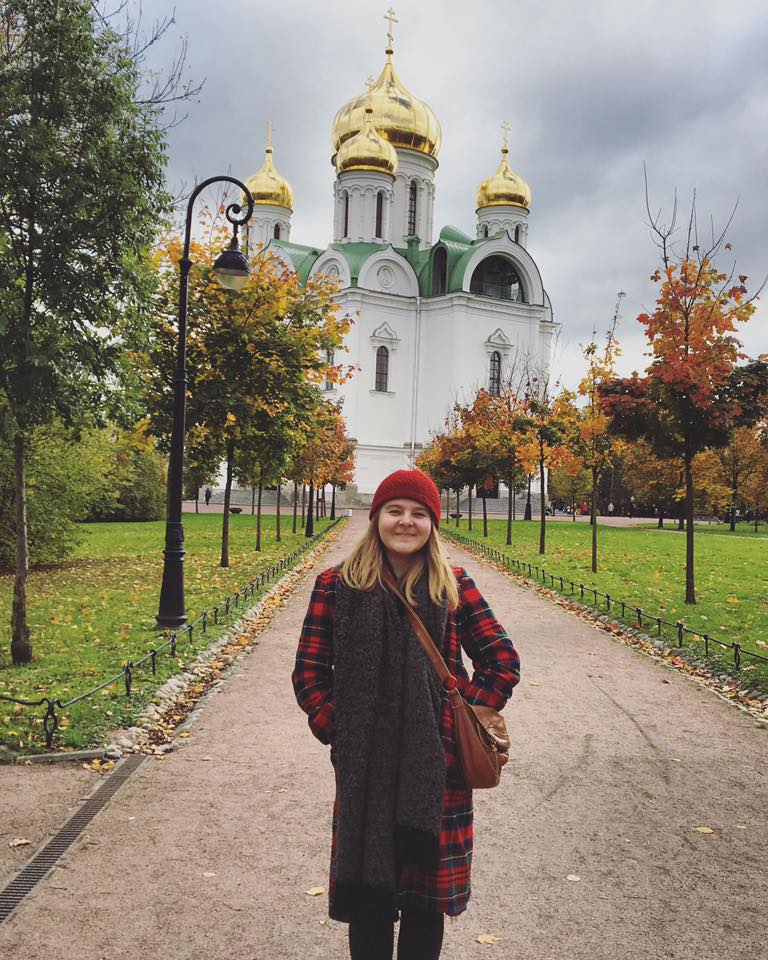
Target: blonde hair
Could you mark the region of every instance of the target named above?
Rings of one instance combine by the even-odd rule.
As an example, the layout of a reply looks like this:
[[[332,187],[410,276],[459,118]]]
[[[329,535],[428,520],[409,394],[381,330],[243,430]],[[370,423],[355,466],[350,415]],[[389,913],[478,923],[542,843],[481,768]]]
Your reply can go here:
[[[436,528],[433,523],[428,539],[417,560],[408,571],[401,585],[401,590],[410,604],[416,605],[413,590],[426,566],[428,573],[429,597],[435,605],[446,603],[451,610],[458,608],[459,598],[456,576],[448,563],[438,536]],[[383,584],[384,548],[378,530],[378,510],[372,518],[365,534],[341,565],[341,579],[348,586],[354,589],[367,591],[373,589],[377,583]]]

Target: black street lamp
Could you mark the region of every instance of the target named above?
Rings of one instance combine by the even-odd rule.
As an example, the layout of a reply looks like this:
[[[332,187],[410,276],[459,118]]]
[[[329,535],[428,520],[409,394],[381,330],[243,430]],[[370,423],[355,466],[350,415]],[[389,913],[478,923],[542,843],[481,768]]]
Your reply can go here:
[[[186,329],[188,305],[188,277],[193,262],[189,258],[193,204],[202,190],[214,183],[227,182],[239,187],[249,207],[241,217],[242,205],[237,203],[228,204],[225,216],[234,229],[230,246],[218,256],[213,266],[218,280],[225,288],[236,291],[242,288],[250,275],[248,260],[238,248],[238,228],[249,220],[253,212],[253,198],[245,185],[235,178],[227,176],[211,177],[195,187],[188,201],[183,254],[179,262],[180,275],[177,354],[174,375],[174,408],[167,488],[167,508],[163,575],[157,619],[157,627],[174,629],[183,625],[186,620],[184,585],[184,534],[182,520],[182,498],[187,380],[186,375]]]

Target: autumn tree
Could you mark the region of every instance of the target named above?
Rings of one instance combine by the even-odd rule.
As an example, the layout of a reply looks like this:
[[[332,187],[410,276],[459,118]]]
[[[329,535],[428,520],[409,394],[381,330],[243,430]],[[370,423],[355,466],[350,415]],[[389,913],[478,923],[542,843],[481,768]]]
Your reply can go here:
[[[746,276],[719,269],[715,261],[732,247],[724,242],[725,230],[705,244],[699,242],[694,199],[681,245],[674,244],[675,214],[669,227],[649,212],[650,223],[658,244],[662,264],[651,277],[660,287],[655,309],[638,317],[638,322],[643,326],[652,358],[643,376],[613,379],[602,386],[603,410],[611,419],[613,429],[630,440],[647,438],[658,456],[682,458],[686,525],[685,603],[696,603],[694,563],[694,456],[708,447],[723,447],[734,427],[752,422],[759,416],[766,390],[766,364],[759,361],[739,367],[737,361],[745,359],[735,333],[738,324],[746,322],[756,309],[746,290]]]
[[[638,503],[652,508],[658,519],[658,527],[663,528],[665,516],[676,515],[683,493],[683,466],[681,458],[657,456],[649,442],[641,437],[629,444],[625,444],[619,455],[625,484]]]
[[[198,236],[192,241],[187,340],[188,388],[187,421],[190,427],[201,426],[217,445],[218,457],[225,462],[225,487],[220,564],[225,568],[229,563],[229,506],[238,453],[260,443],[275,443],[274,426],[298,416],[298,412],[313,409],[319,384],[328,372],[327,354],[340,350],[351,320],[340,316],[334,298],[336,282],[320,275],[303,284],[269,255],[258,256],[252,261],[250,278],[236,294],[221,287],[212,276],[212,261],[228,240],[228,228],[217,221],[216,211],[203,209]],[[147,397],[160,428],[167,422],[172,398],[173,351],[175,346],[176,268],[182,248],[181,238],[171,234],[156,251],[155,261],[158,274],[157,312],[152,345],[145,358],[149,388]]]
[[[557,463],[551,467],[548,478],[550,498],[562,500],[570,504],[572,512],[572,520],[576,521],[576,504],[582,502],[586,496],[590,495],[592,486],[592,477],[591,470],[586,467],[583,460],[570,448],[566,447]]]
[[[727,443],[720,447],[704,451],[697,456],[695,463],[697,477],[710,491],[710,499],[718,510],[727,507],[731,532],[736,529],[736,514],[739,509],[746,511],[753,503],[753,479],[759,472],[765,457],[765,449],[762,445],[759,426],[742,426],[730,431]]]

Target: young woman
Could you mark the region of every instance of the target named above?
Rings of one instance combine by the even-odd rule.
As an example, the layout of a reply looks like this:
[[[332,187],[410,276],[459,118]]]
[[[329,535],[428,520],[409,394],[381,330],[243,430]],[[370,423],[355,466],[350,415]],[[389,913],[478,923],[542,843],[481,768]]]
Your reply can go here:
[[[310,729],[321,742],[330,745],[337,786],[333,813],[328,915],[348,924],[351,960],[392,960],[395,920],[400,919],[397,960],[437,960],[442,948],[444,914],[455,916],[465,910],[469,899],[473,833],[472,791],[462,783],[457,763],[452,711],[433,667],[412,630],[404,604],[383,584],[382,571],[388,568],[441,651],[466,700],[501,710],[519,679],[519,658],[512,643],[464,569],[447,565],[437,534],[441,509],[439,492],[430,478],[419,471],[399,470],[384,479],[373,496],[367,533],[345,561],[317,577],[302,630],[292,680],[299,705],[308,715]],[[462,663],[462,646],[472,661],[474,672],[471,681]]]

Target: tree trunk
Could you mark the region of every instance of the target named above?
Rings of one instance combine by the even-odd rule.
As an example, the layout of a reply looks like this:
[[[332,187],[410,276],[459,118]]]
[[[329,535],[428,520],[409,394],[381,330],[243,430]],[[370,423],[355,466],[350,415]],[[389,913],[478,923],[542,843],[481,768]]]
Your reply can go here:
[[[251,516],[255,515],[256,488],[255,486],[251,486],[252,495]]]
[[[334,521],[336,518],[336,485],[332,484],[331,512],[330,517],[331,521]]]
[[[681,531],[685,529],[685,522],[687,507],[686,501],[684,500],[680,502],[679,508],[678,527],[677,529]]]
[[[546,531],[545,508],[545,485],[544,462],[544,457],[540,455],[539,463],[540,485],[540,530],[539,553],[543,555],[546,551]]]
[[[230,507],[232,483],[233,465],[235,446],[234,442],[230,441],[227,446],[226,478],[225,482],[224,505],[222,532],[221,551],[220,566],[226,569],[229,565],[229,529]]]
[[[306,498],[307,488],[305,483],[302,484],[301,509],[301,520],[303,528],[305,526],[306,514]]]
[[[488,538],[488,527],[487,504],[487,499],[484,494],[482,498],[483,504],[483,534],[484,538]]]
[[[591,514],[592,535],[591,562],[591,571],[596,574],[598,568],[597,559],[597,503],[598,469],[593,465],[592,470]]]
[[[308,539],[314,535],[314,517],[313,513],[314,497],[314,488],[313,479],[310,479],[307,502],[307,506],[305,532],[305,535]]]
[[[28,571],[28,533],[27,528],[25,462],[26,457],[25,438],[21,433],[17,433],[14,442],[15,464],[15,491],[16,565],[12,606],[11,628],[12,632],[11,645],[11,654],[13,665],[18,666],[32,661],[32,651],[29,639],[30,633],[27,618],[27,601],[26,590]]]
[[[664,524],[664,512],[662,507],[658,507],[658,528],[663,530]]]
[[[298,499],[298,486],[296,481],[294,479],[294,489],[293,508],[292,529],[292,533],[296,535],[297,529]]]
[[[736,463],[735,452],[732,452],[731,488],[730,528],[731,532],[736,530],[736,507],[738,487],[738,475],[736,467]]]
[[[455,526],[458,528],[460,525],[459,515],[460,511],[459,499],[460,497],[460,488],[456,487],[456,509]]]
[[[196,489],[195,498],[195,513],[199,515],[199,489],[200,488]]]
[[[507,530],[506,531],[506,545],[511,545],[512,543],[513,504],[514,471],[511,471],[507,480],[508,490]]]
[[[468,488],[468,528],[471,532],[472,528],[472,485],[470,484]]]
[[[450,490],[446,488],[446,495],[445,516],[445,520],[447,524],[449,517],[450,503],[449,499],[450,495]]]
[[[260,464],[259,474],[258,493],[258,500],[256,525],[257,529],[256,542],[256,549],[259,553],[261,550],[261,527],[263,480],[263,468]]]
[[[281,493],[281,480],[278,478],[277,487],[276,516],[276,541],[281,543],[281,507],[280,503]]]
[[[685,587],[685,604],[696,604],[694,560],[694,484],[692,466],[693,456],[688,438],[686,438],[684,460],[685,478],[686,548]]]

